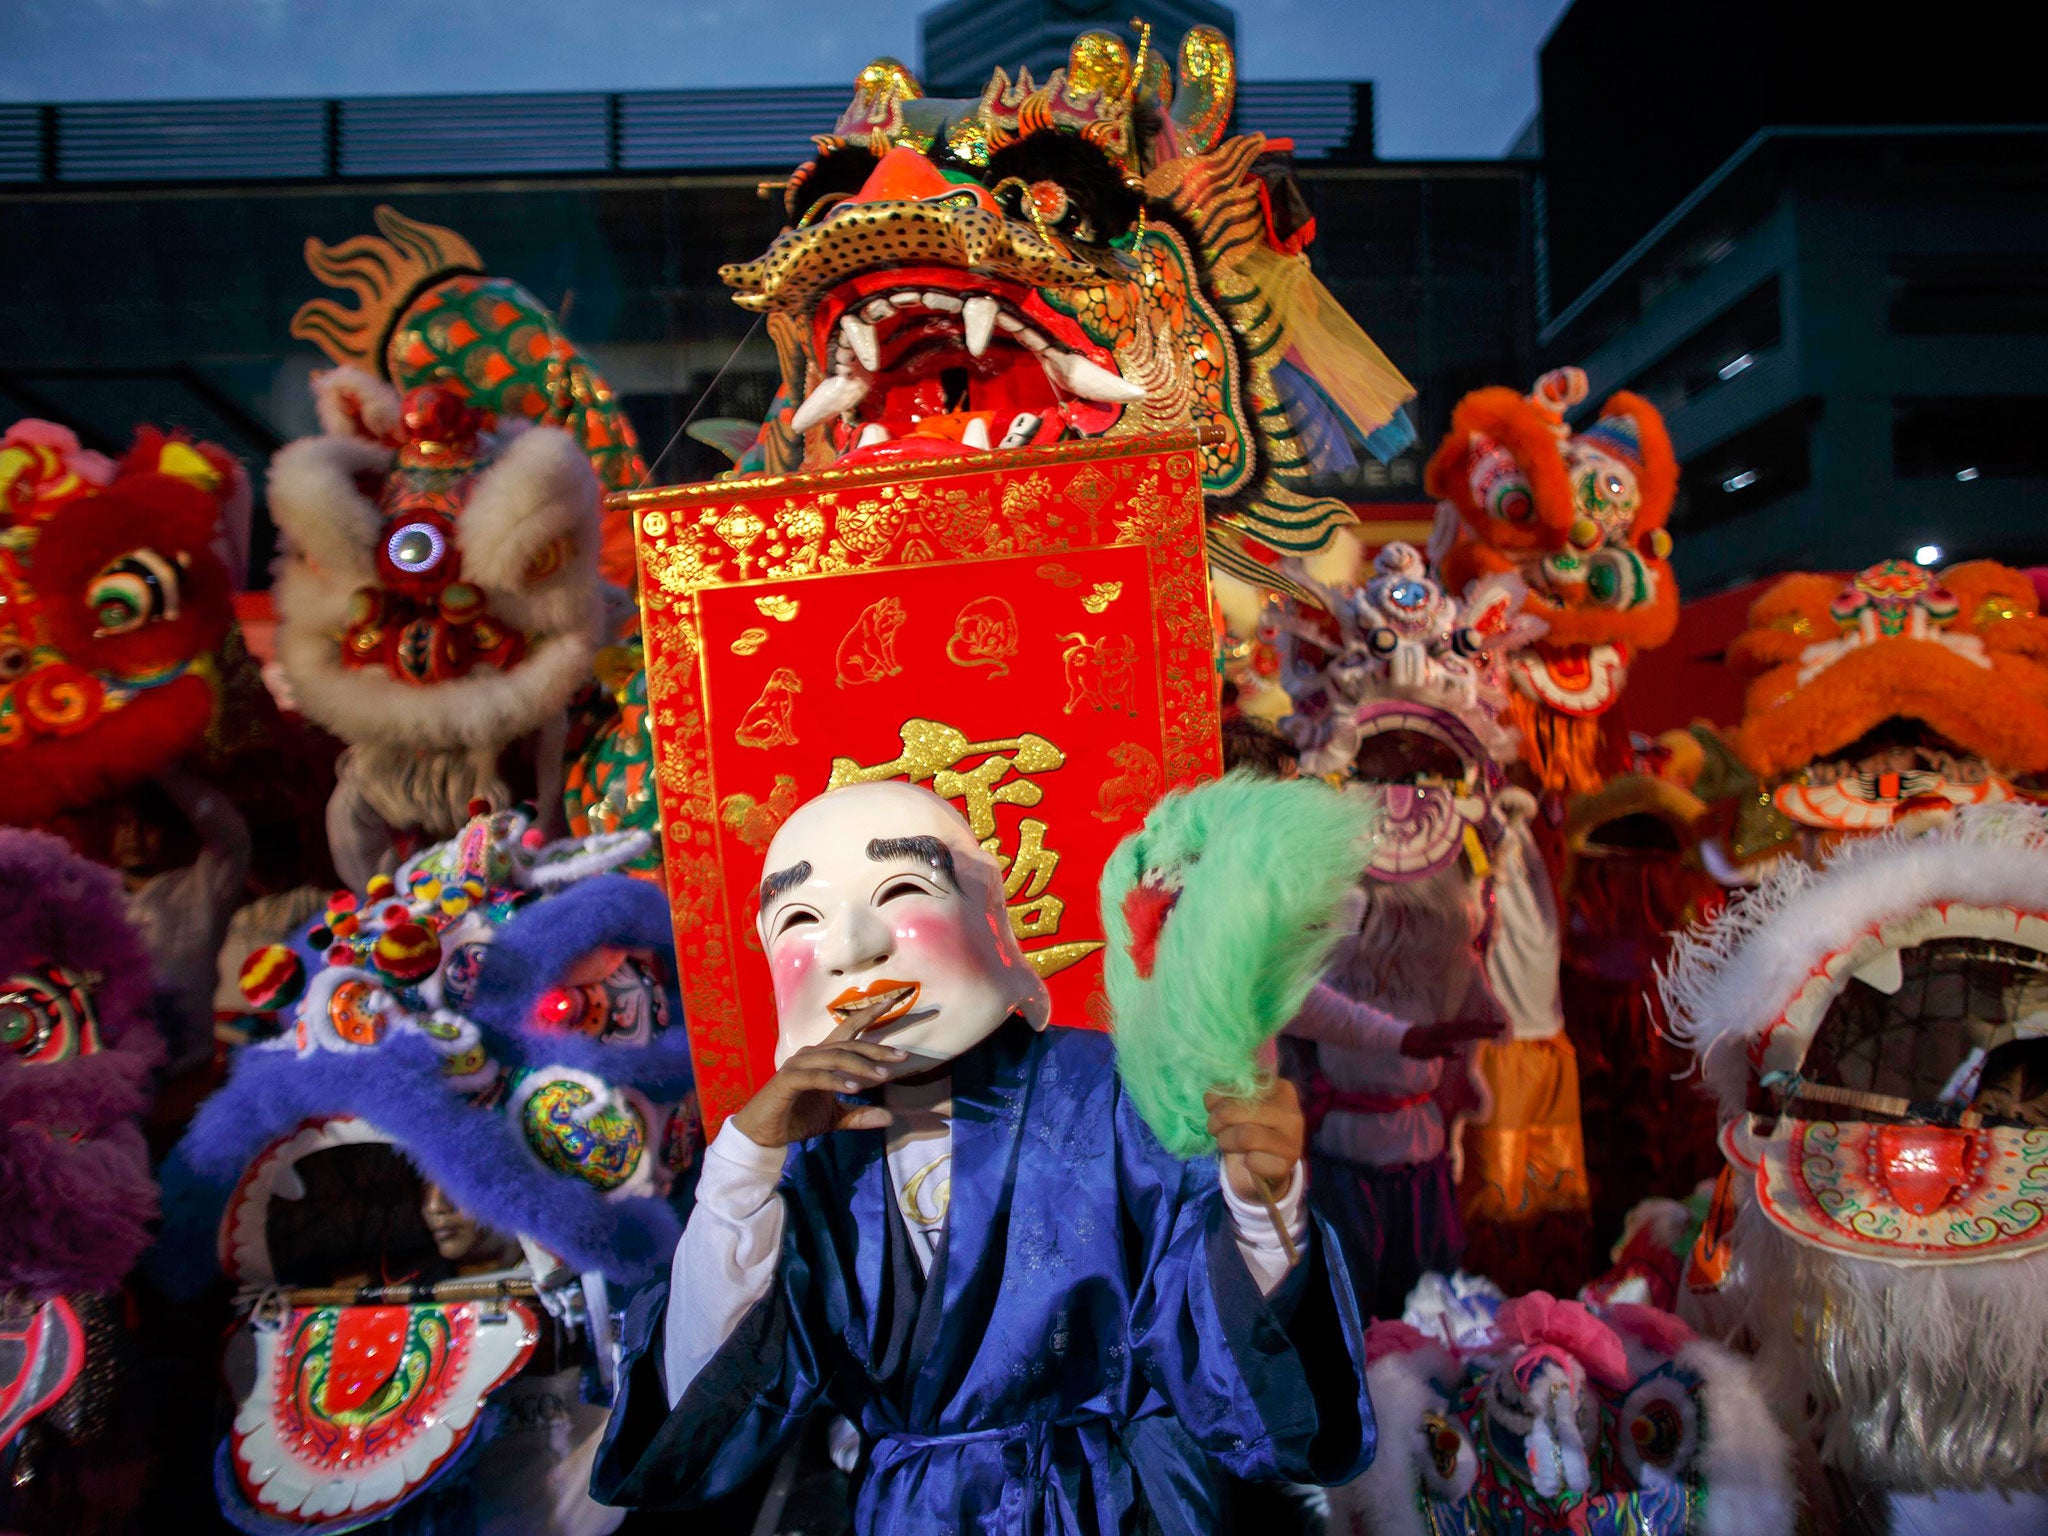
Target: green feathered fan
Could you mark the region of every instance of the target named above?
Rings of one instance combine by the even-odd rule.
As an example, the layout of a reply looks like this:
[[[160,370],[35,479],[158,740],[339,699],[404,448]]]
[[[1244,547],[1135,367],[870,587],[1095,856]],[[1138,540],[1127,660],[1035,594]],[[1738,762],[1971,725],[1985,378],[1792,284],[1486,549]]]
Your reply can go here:
[[[1267,1080],[1258,1055],[1303,1004],[1340,936],[1335,920],[1366,864],[1376,816],[1371,805],[1314,780],[1281,781],[1235,772],[1220,780],[1168,795],[1113,853],[1101,879],[1101,909],[1106,936],[1105,971],[1120,1075],[1139,1112],[1167,1149],[1182,1158],[1213,1152],[1205,1094],[1254,1097]]]

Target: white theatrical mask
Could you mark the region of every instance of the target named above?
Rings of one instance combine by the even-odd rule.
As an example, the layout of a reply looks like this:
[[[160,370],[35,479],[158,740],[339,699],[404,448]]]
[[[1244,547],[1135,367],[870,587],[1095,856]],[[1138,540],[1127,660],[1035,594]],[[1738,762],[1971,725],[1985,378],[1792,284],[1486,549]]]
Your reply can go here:
[[[758,929],[772,971],[778,1007],[777,1068],[799,1049],[819,1044],[848,1021],[862,1017],[857,1036],[909,1051],[918,1070],[950,1061],[990,1035],[1013,1012],[1042,1029],[1050,1013],[1050,995],[1022,952],[1008,921],[1000,867],[952,805],[926,789],[896,780],[833,790],[800,806],[774,836],[765,861]]]

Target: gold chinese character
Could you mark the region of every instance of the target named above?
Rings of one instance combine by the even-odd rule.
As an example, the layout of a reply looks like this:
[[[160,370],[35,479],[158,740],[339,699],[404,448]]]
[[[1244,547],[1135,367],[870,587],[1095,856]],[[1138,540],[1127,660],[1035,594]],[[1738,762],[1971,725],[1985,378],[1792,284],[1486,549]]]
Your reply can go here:
[[[911,719],[899,728],[904,751],[893,761],[863,767],[850,758],[834,758],[828,789],[900,777],[927,784],[943,798],[964,801],[963,811],[977,838],[988,838],[995,833],[994,805],[1034,806],[1042,799],[1043,789],[1020,775],[1053,771],[1064,765],[1064,753],[1046,738],[1029,733],[1014,738],[972,743],[961,731],[934,721]],[[971,769],[960,771],[957,766],[966,759],[982,753],[993,754]],[[1002,782],[1013,771],[1021,776],[1014,782]]]
[[[1066,756],[1054,743],[1036,734],[976,742],[951,725],[914,718],[899,727],[903,750],[895,760],[869,766],[841,756],[833,761],[828,788],[898,778],[927,784],[940,796],[960,803],[970,827],[1003,872],[1008,917],[1019,940],[1025,944],[1057,936],[1066,904],[1049,890],[1061,856],[1045,846],[1046,823],[1030,816],[1020,821],[1015,855],[1002,854],[995,813],[997,804],[1033,808],[1043,799],[1043,788],[1029,777],[1062,768]],[[1076,963],[1102,946],[1097,940],[1028,949],[1027,958],[1043,977]]]

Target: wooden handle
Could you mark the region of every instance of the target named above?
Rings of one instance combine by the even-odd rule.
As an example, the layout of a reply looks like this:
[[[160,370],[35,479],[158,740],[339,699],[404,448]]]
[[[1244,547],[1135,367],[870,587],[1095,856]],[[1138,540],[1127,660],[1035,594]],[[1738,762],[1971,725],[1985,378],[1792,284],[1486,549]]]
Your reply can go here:
[[[1268,1181],[1254,1175],[1257,1190],[1267,1210],[1276,1234],[1280,1241],[1291,1269],[1300,1262],[1300,1254],[1279,1208],[1276,1195]]]

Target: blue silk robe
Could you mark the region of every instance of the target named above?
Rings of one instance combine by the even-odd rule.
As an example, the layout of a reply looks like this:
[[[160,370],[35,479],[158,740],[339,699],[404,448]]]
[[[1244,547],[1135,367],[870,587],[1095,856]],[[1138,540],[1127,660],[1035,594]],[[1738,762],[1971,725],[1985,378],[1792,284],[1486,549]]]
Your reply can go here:
[[[610,1503],[684,1508],[726,1495],[778,1454],[822,1400],[853,1420],[863,1434],[854,1528],[859,1532],[1210,1533],[1219,1521],[1215,1466],[1245,1478],[1336,1484],[1357,1475],[1374,1449],[1361,1325],[1335,1242],[1318,1228],[1305,1257],[1271,1298],[1262,1298],[1237,1248],[1211,1159],[1183,1162],[1165,1153],[1122,1093],[1107,1036],[1068,1028],[1036,1033],[1014,1020],[954,1064],[951,1185],[946,1237],[928,1277],[920,1277],[890,1187],[882,1132],[842,1132],[793,1149],[780,1184],[788,1215],[777,1280],[671,1411],[661,1379],[666,1287],[638,1299],[625,1328],[621,1391],[592,1482],[596,1497]]]

